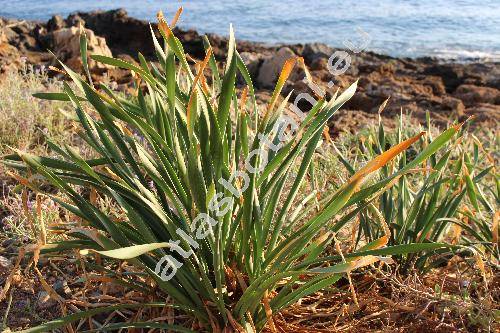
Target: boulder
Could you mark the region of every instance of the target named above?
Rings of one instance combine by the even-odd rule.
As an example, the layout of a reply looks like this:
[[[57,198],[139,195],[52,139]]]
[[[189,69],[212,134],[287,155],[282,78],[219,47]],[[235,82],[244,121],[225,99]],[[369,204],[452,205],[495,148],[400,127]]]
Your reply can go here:
[[[8,28],[6,22],[0,19],[0,74],[2,74],[12,70],[19,68],[22,62],[21,55],[17,48],[9,44],[9,34],[12,32],[10,28]]]
[[[307,64],[311,64],[316,60],[321,58],[325,58],[327,59],[334,53],[334,49],[322,43],[308,43],[304,45],[304,48],[302,52],[302,56]]]
[[[492,62],[490,63],[477,63],[467,64],[464,68],[464,75],[467,79],[463,83],[473,84],[479,86],[485,86],[500,89],[500,66],[498,62]]]
[[[365,128],[370,124],[376,124],[378,119],[377,115],[372,113],[368,113],[358,110],[352,110],[345,108],[347,109],[342,109],[342,112],[336,112],[333,116],[329,121],[328,124],[330,128],[330,135],[336,136],[340,133],[343,132],[355,134],[359,134],[359,129]]]
[[[463,84],[458,87],[455,92],[454,96],[462,100],[466,106],[471,106],[479,103],[500,104],[500,92],[498,89],[467,84]]]
[[[327,69],[328,67],[328,59],[324,58],[317,58],[310,63],[310,69],[313,70],[318,70]]]
[[[240,55],[248,70],[251,77],[252,77],[252,81],[256,79],[259,72],[259,68],[261,64],[263,59],[262,55],[257,53],[251,52],[241,52]]]
[[[451,110],[453,115],[458,116],[462,116],[464,115],[465,107],[461,100],[459,99],[448,96],[447,96],[442,99],[442,106],[446,109]]]
[[[464,72],[463,67],[457,64],[437,64],[427,67],[423,72],[423,74],[437,76],[441,77],[448,92],[453,92],[459,85],[463,83],[464,77]]]
[[[66,20],[66,25],[70,27],[74,27],[85,26],[86,24],[85,20],[77,13],[76,13],[68,16]]]
[[[52,42],[54,51],[57,57],[72,69],[78,71],[82,69],[82,61],[80,55],[80,29],[75,27],[71,27],[69,28],[65,28],[52,32]],[[112,57],[112,54],[106,43],[104,38],[96,36],[93,31],[89,29],[85,29],[87,37],[88,51],[88,55],[97,54]],[[107,66],[96,62],[89,57],[89,69],[94,72],[98,72],[109,67]]]
[[[117,10],[89,12],[87,13],[80,12],[76,14],[80,18],[85,21],[85,26],[89,29],[93,30],[96,34],[105,38],[108,45],[116,54],[123,53],[136,55],[139,51],[145,56],[155,56],[155,51],[152,40],[150,28],[148,23],[128,16],[126,10],[122,9],[115,9]],[[157,33],[156,37],[161,41],[161,36]],[[155,23],[152,30],[157,31]],[[191,50],[184,50],[192,55]],[[201,48],[203,51],[203,46],[201,43]]]
[[[3,20],[3,19],[0,18],[0,44],[7,43],[8,39],[7,38],[6,29],[7,29]]]
[[[59,15],[54,15],[47,23],[46,28],[48,32],[50,32],[62,29],[66,27],[66,23],[63,18]]]
[[[345,108],[352,110],[361,110],[368,113],[376,113],[379,107],[384,100],[382,97],[376,97],[370,96],[365,93],[360,91],[353,95],[353,97],[346,103]]]
[[[433,76],[429,75],[430,76],[426,76],[422,82],[422,84],[426,85],[430,87],[431,87],[433,94],[437,96],[441,96],[446,94],[446,89],[444,85],[444,83],[441,77],[437,76]]]
[[[474,122],[484,124],[485,127],[491,126],[491,128],[496,128],[498,131],[498,125],[500,122],[500,105],[484,104],[479,104],[472,107],[468,108],[464,111],[468,116],[473,115],[475,116]]]
[[[282,47],[272,56],[264,60],[259,70],[257,81],[258,86],[264,88],[273,88],[280,74],[285,61],[291,58],[296,56],[294,52],[290,48],[286,47]]]

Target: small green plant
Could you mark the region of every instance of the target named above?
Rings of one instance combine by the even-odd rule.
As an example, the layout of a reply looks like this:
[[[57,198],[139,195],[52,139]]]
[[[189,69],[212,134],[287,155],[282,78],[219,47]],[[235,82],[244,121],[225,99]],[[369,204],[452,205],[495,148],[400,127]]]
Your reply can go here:
[[[417,168],[394,179],[394,185],[379,196],[370,201],[365,201],[358,209],[359,224],[357,244],[363,239],[370,242],[385,235],[389,236],[389,245],[448,241],[454,244],[466,245],[460,248],[444,248],[426,253],[420,252],[397,257],[405,269],[414,263],[418,269],[427,269],[448,261],[450,257],[460,251],[491,254],[498,260],[499,256],[494,225],[495,208],[498,204],[498,189],[491,185],[498,181],[494,173],[494,161],[490,153],[486,151],[478,139],[464,131],[461,135],[445,144],[440,154],[435,154]],[[364,133],[365,139],[362,144],[357,144],[352,156],[371,159],[393,143],[418,130],[413,126],[409,126],[401,119],[395,133],[387,133],[381,123]],[[379,174],[382,179],[390,176],[396,168],[403,168],[414,159],[417,150],[428,146],[432,140],[431,134],[416,141],[413,148],[402,153],[389,165],[382,167]],[[353,173],[353,166],[348,162],[349,158],[339,154],[341,160],[350,172]],[[427,114],[427,133],[434,132]],[[493,141],[490,148],[493,152],[497,144]]]
[[[104,84],[94,87],[86,66],[86,40],[82,35],[82,58],[88,81],[61,63],[76,86],[74,90],[65,82],[63,92],[36,95],[42,98],[69,101],[75,110],[81,130],[79,134],[98,157],[85,160],[74,147],[48,144],[60,157],[39,157],[20,151],[4,159],[6,164],[28,174],[26,185],[40,193],[40,176],[59,191],[59,195],[47,194],[63,207],[83,221],[84,227],[75,228],[68,233],[74,239],[45,245],[41,253],[79,249],[84,253],[97,252],[109,258],[102,262],[126,260],[151,277],[163,295],[169,295],[174,303],[125,304],[79,312],[24,332],[45,332],[95,314],[125,307],[172,306],[189,314],[202,326],[213,331],[261,331],[267,322],[273,327],[273,315],[302,298],[335,283],[350,271],[377,261],[380,255],[393,255],[446,247],[440,243],[406,243],[402,246],[386,247],[387,239],[382,237],[345,256],[324,257],[324,250],[332,244],[336,232],[352,218],[350,209],[379,196],[399,178],[422,164],[458,132],[459,126],[451,127],[425,146],[411,161],[386,173],[384,178],[364,189],[365,180],[422,137],[422,133],[396,144],[375,157],[322,200],[321,207],[307,218],[296,220],[299,188],[309,181],[310,166],[328,120],[355,93],[356,83],[330,100],[319,99],[297,124],[285,110],[290,96],[280,101],[282,89],[293,67],[300,59],[290,59],[285,63],[269,103],[261,113],[258,109],[250,76],[236,48],[234,36],[231,28],[225,67],[221,73],[205,37],[206,56],[193,73],[180,42],[160,15],[158,26],[164,42],[163,48],[152,31],[158,63],[149,62],[139,53],[139,66],[117,59],[96,55],[91,58],[105,64],[131,70],[137,79],[137,96],[126,98],[116,95]],[[162,323],[113,323],[102,330],[139,327],[161,328],[186,332],[185,328]],[[152,292],[147,284],[132,283],[129,279],[101,266],[111,277],[143,292]],[[96,204],[95,197],[108,198],[121,212],[119,220]],[[248,86],[239,95],[234,82],[239,71]],[[157,268],[163,261],[168,269]],[[90,105],[94,113],[86,111]],[[62,194],[71,201],[61,199]]]

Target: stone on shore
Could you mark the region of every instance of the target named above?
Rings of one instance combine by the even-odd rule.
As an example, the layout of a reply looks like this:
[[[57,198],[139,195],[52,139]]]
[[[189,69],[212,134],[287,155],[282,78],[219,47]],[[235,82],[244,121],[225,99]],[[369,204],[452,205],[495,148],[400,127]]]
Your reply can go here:
[[[305,44],[302,52],[302,56],[307,64],[311,64],[319,59],[327,59],[334,53],[334,49],[322,43],[309,43]]]
[[[286,47],[282,47],[273,55],[265,59],[260,67],[259,72],[257,79],[257,83],[259,87],[264,88],[272,88],[274,87],[283,67],[284,64],[287,60],[296,56],[294,52],[290,48]]]
[[[12,30],[8,26],[7,22],[0,18],[0,75],[7,72],[11,70],[15,70],[20,67],[22,61],[21,56],[17,48],[9,43],[9,37],[13,34]]]
[[[500,104],[500,92],[498,89],[487,87],[482,87],[468,84],[464,84],[459,86],[456,90],[454,94],[457,97],[461,99],[466,106],[471,106],[475,104],[482,103],[496,104]]]
[[[78,71],[82,70],[82,60],[80,56],[80,28],[74,27],[58,29],[52,33],[52,41],[55,53],[58,59],[62,61],[72,69]],[[108,47],[104,38],[96,36],[93,31],[89,29],[84,29],[87,36],[88,52],[89,56],[95,54],[112,57],[112,53]],[[94,72],[98,72],[104,70],[109,67],[93,60],[89,57],[89,69]]]
[[[254,82],[259,73],[259,69],[263,59],[263,56],[257,53],[251,52],[241,52],[240,55],[253,81],[254,79]]]
[[[50,32],[62,29],[66,27],[66,23],[64,19],[59,15],[55,15],[47,22],[47,26],[46,27],[48,32]]]
[[[274,46],[237,39],[237,48],[250,73],[256,89],[256,98],[260,103],[268,100],[286,60],[297,55],[303,57],[316,84],[329,99],[339,88],[341,92],[359,78],[357,93],[343,108],[350,111],[349,116],[359,117],[360,121],[349,122],[343,117],[336,118],[349,126],[373,118],[382,102],[390,96],[389,102],[382,115],[389,120],[400,114],[401,110],[405,113],[411,112],[414,119],[425,122],[425,115],[428,110],[437,125],[448,126],[450,121],[458,121],[467,115],[476,114],[476,120],[470,123],[498,127],[500,96],[500,64],[496,62],[475,62],[471,63],[443,62],[438,59],[428,57],[419,59],[397,58],[368,51],[355,54],[347,50],[335,49],[321,43],[315,43]],[[0,19],[0,74],[10,69],[17,70],[23,68],[23,62],[35,69],[54,63],[54,58],[47,50],[53,50],[60,59],[74,69],[81,71],[78,27],[84,22],[89,40],[89,54],[112,55],[133,63],[139,51],[148,60],[156,61],[149,23],[129,16],[124,9],[106,11],[80,12],[69,15],[66,19],[56,16],[46,23],[4,19]],[[133,79],[128,71],[114,68],[109,69],[90,60],[93,80],[98,83],[104,77],[117,85],[116,90],[127,91],[131,88]],[[202,36],[195,31],[175,28],[174,32],[183,45],[185,52],[195,59],[203,59],[205,52]],[[292,99],[302,92],[314,94],[309,86],[302,81],[304,74],[301,66],[296,66],[282,91],[283,96],[293,91]],[[349,69],[340,75],[332,75],[327,60],[337,50],[347,52],[351,58]],[[228,38],[213,34],[207,34],[215,57],[223,67],[227,54]],[[152,22],[151,27],[161,41],[156,24]],[[237,84],[246,85],[238,73]],[[304,103],[305,110],[309,108],[309,103]]]

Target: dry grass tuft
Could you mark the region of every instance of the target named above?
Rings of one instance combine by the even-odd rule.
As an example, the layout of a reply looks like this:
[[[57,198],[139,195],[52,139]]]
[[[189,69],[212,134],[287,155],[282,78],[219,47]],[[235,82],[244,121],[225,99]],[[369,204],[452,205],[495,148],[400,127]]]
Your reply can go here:
[[[35,72],[30,68],[25,68],[21,73],[9,72],[0,80],[0,151],[2,155],[11,152],[8,146],[19,149],[47,153],[47,147],[43,135],[48,135],[56,141],[67,138],[67,131],[70,123],[58,109],[68,108],[61,103],[52,103],[34,98],[32,93],[43,91],[54,91],[59,90],[62,84],[49,79],[45,72]]]

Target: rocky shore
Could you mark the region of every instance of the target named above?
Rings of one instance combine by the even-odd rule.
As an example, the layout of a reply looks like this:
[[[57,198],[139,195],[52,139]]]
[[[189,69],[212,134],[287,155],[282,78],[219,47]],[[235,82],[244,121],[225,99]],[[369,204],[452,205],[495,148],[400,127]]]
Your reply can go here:
[[[418,120],[424,120],[426,111],[430,111],[433,119],[439,124],[444,125],[450,121],[463,119],[471,115],[476,115],[475,125],[497,128],[500,117],[500,63],[443,63],[433,58],[409,59],[394,58],[370,52],[349,53],[352,60],[346,73],[334,77],[328,69],[328,59],[337,49],[319,43],[286,45],[271,45],[237,40],[237,48],[245,61],[257,88],[259,100],[266,100],[285,60],[296,54],[303,57],[314,78],[316,84],[328,94],[346,87],[359,78],[359,91],[332,122],[332,131],[354,130],[366,122],[377,118],[377,112],[381,103],[390,96],[390,101],[382,115],[389,123],[402,110],[410,113]],[[149,23],[128,16],[124,9],[109,11],[72,14],[65,19],[56,15],[47,22],[22,21],[0,18],[0,76],[8,70],[17,70],[26,63],[38,68],[56,64],[50,50],[61,60],[76,70],[81,68],[78,37],[80,23],[85,26],[89,42],[89,52],[114,56],[130,62],[136,62],[138,50],[147,58],[155,58]],[[127,90],[133,79],[125,72],[118,69],[111,69],[95,63],[90,63],[92,74],[97,81],[104,78],[108,81],[114,81],[119,89]],[[176,28],[176,34],[182,42],[187,53],[194,58],[201,58],[205,55],[201,36],[194,30],[181,30]],[[215,56],[223,61],[228,38],[208,34]],[[293,75],[284,92],[311,92],[310,88],[302,81],[303,75]]]

